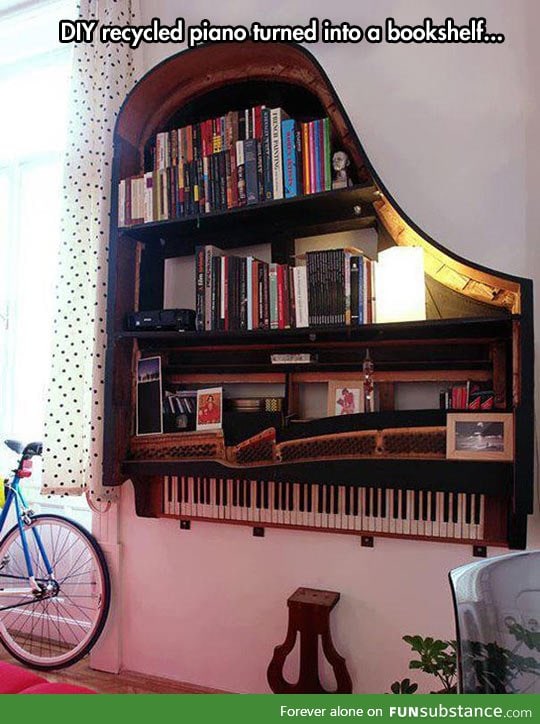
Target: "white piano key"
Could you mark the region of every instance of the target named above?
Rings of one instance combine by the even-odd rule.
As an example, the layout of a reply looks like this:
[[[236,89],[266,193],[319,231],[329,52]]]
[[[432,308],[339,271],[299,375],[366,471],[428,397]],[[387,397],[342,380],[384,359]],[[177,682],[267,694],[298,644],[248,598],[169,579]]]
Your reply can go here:
[[[337,487],[338,499],[338,507],[339,513],[336,520],[336,528],[342,530],[349,530],[349,516],[347,512],[346,503],[346,490],[344,485],[340,485]]]
[[[444,503],[445,501],[443,492],[437,492],[437,513],[439,521],[439,536],[444,538],[448,537],[448,524],[445,520],[445,507]]]
[[[480,516],[480,521],[478,525],[477,535],[476,538],[482,540],[484,539],[484,529],[485,507],[485,495],[481,494],[480,496],[480,504],[479,508]]]
[[[408,507],[409,525],[409,533],[412,535],[418,535],[418,525],[419,511],[417,503],[417,491],[411,490],[409,493],[409,503]]]
[[[411,498],[412,490],[403,490],[402,493],[402,518],[403,522],[402,533],[405,534],[410,534],[411,524]]]

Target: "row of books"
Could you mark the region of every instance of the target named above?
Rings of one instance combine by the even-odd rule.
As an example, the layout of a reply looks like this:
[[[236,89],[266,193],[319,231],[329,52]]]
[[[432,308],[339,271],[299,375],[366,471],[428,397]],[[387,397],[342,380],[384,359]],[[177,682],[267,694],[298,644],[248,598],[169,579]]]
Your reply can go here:
[[[223,116],[169,131],[158,133],[153,148],[152,170],[120,181],[118,195],[118,225],[122,227],[226,210],[240,206],[325,191],[332,188],[330,125],[329,118],[300,122],[290,118],[282,108],[267,108],[261,105],[245,111],[232,111]]]
[[[465,410],[490,410],[494,408],[494,394],[493,390],[489,390],[481,389],[480,385],[468,381],[465,385],[455,385],[440,391],[440,409]]]
[[[214,245],[196,247],[195,259],[196,313],[196,329],[202,331],[220,330],[224,331],[282,329],[297,327],[368,324],[374,322],[375,288],[374,277],[375,263],[355,248],[312,251],[296,259],[296,267],[285,264],[264,262],[252,256],[244,257],[226,254]]]

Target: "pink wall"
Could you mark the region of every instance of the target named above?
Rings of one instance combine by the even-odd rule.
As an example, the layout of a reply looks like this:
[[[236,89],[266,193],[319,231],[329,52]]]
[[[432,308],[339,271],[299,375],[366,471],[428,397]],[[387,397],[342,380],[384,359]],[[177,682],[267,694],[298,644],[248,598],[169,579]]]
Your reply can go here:
[[[471,560],[471,549],[458,545],[377,539],[374,550],[361,548],[355,537],[270,530],[264,539],[253,538],[249,528],[197,523],[191,532],[182,532],[175,522],[136,519],[131,485],[122,488],[119,527],[121,572],[116,581],[121,603],[117,615],[123,667],[216,688],[242,692],[267,692],[265,673],[274,646],[283,640],[287,621],[286,598],[300,585],[340,590],[342,598],[332,617],[336,647],[347,659],[357,692],[383,692],[394,679],[406,676],[409,654],[400,637],[408,632],[447,637],[454,635],[447,571]],[[526,174],[538,181],[535,144],[526,153],[525,138],[531,104],[539,102],[526,67],[536,67],[526,53],[539,53],[526,32],[528,4],[511,4],[498,0],[476,0],[474,16],[485,15],[495,30],[507,33],[507,43],[498,47],[414,46],[318,46],[313,49],[332,79],[381,177],[416,222],[451,249],[481,263],[527,276],[539,274],[534,203],[527,197]],[[366,24],[393,15],[405,23],[427,16],[466,18],[472,13],[470,1],[382,0],[361,3],[341,2],[333,18]],[[314,14],[329,15],[327,1],[274,3],[240,0],[230,7],[202,0],[188,20],[247,23],[256,18],[277,22],[300,22]],[[142,0],[145,22],[155,15],[171,23],[181,11],[173,0]],[[156,45],[143,48],[146,69],[178,48]],[[529,544],[540,545],[538,518]]]

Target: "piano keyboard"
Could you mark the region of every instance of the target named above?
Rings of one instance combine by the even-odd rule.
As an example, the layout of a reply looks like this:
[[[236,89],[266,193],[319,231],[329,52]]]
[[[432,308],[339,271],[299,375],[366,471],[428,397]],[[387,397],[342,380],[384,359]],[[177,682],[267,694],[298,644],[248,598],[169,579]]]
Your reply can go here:
[[[250,481],[214,478],[169,476],[164,478],[163,497],[163,513],[174,517],[243,522],[255,526],[285,526],[365,533],[376,533],[458,539],[482,540],[484,536],[485,498],[483,494],[376,488],[372,486],[360,487],[340,485]]]

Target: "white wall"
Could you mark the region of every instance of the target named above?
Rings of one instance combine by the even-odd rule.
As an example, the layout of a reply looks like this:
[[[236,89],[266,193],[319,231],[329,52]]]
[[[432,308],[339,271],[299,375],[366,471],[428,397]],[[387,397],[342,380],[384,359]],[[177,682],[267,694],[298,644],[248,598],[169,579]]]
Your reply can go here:
[[[533,15],[539,15],[534,2],[511,3],[500,0],[381,0],[340,2],[334,12],[326,0],[281,1],[243,0],[223,5],[203,0],[196,5],[168,0],[141,0],[145,23],[156,15],[171,23],[182,13],[188,22],[244,23],[257,19],[271,23],[306,22],[313,15],[363,24],[381,23],[391,14],[399,22],[413,23],[428,15],[441,20],[450,15],[461,21],[485,14],[490,30],[506,33],[506,43],[494,46],[339,45],[311,47],[336,88],[376,169],[398,202],[421,227],[447,247],[475,261],[519,275],[535,276],[540,268],[537,246],[538,205],[526,190],[539,182],[538,129],[538,90],[532,88],[540,53],[535,46]],[[406,676],[409,653],[400,636],[407,633],[452,637],[454,628],[447,574],[449,569],[472,560],[468,546],[377,539],[373,550],[361,548],[355,537],[270,530],[264,539],[252,538],[249,528],[197,523],[189,533],[181,532],[175,522],[136,519],[130,484],[122,490],[120,529],[123,554],[121,617],[124,667],[221,689],[243,692],[268,692],[265,674],[274,646],[283,640],[287,624],[286,598],[300,585],[340,590],[342,597],[331,619],[336,647],[346,657],[357,692],[384,692],[394,679]],[[175,46],[156,45],[143,48],[146,69],[179,48]],[[529,544],[540,544],[538,527]]]

